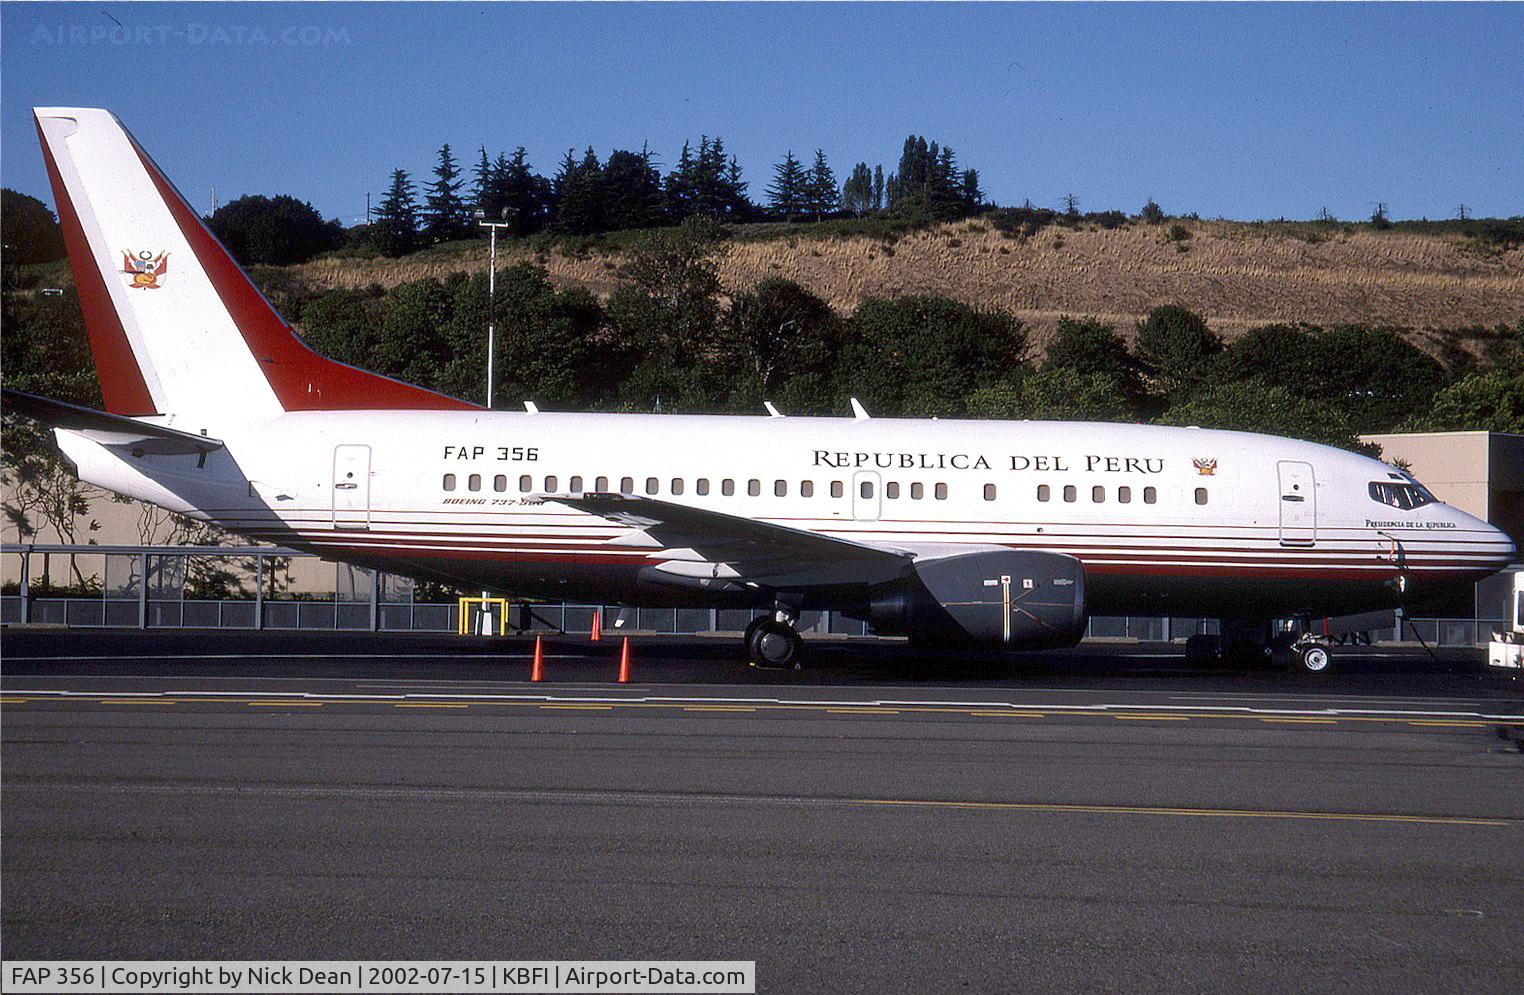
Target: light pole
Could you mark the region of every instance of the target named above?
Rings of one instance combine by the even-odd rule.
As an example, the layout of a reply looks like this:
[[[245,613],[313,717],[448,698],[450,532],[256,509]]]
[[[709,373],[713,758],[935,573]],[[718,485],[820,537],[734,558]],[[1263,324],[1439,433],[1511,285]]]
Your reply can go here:
[[[497,221],[487,220],[485,210],[477,209],[474,214],[480,226],[488,227],[490,232],[489,269],[489,299],[487,353],[487,374],[486,407],[491,410],[494,392],[495,329],[495,295],[496,243],[498,228],[511,227],[509,222],[505,220]],[[500,217],[507,219],[507,207],[501,211]]]

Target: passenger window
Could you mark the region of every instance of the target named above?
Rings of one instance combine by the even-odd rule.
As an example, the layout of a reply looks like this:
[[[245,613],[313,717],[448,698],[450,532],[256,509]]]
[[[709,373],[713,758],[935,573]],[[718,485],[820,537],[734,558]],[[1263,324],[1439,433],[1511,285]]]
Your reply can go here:
[[[456,474],[450,474],[445,474],[443,478],[443,488],[447,491],[455,491],[457,479]]]
[[[834,498],[842,498],[844,495],[844,486],[842,481],[837,480],[830,483],[830,495]]]
[[[727,496],[733,496],[735,492],[735,484],[733,479],[726,478],[722,480],[722,495]]]
[[[1131,497],[1131,489],[1127,486],[1119,486],[1117,493],[1117,501],[1120,503],[1130,503]]]
[[[581,493],[583,490],[583,479],[579,476],[574,476],[569,479],[568,490],[574,493]]]
[[[471,474],[468,478],[468,489],[473,492],[481,490],[482,484],[482,478],[480,474]]]
[[[865,480],[860,483],[860,496],[865,499],[871,499],[874,495],[874,483],[869,480]]]
[[[1095,503],[1104,503],[1105,499],[1105,489],[1100,484],[1092,487],[1092,501]]]
[[[996,500],[997,490],[995,484],[991,483],[984,484],[984,498],[987,502]]]
[[[923,483],[915,482],[911,484],[910,495],[913,500],[921,500],[924,496],[924,488]]]
[[[936,500],[946,500],[948,495],[948,486],[944,483],[936,483],[934,490],[934,495]]]
[[[749,496],[759,496],[761,492],[761,487],[759,479],[749,479],[747,487],[747,492]]]
[[[544,489],[548,492],[554,492],[557,490],[558,478],[554,475],[545,477]]]
[[[1051,490],[1049,485],[1043,484],[1038,486],[1037,491],[1037,500],[1040,502],[1049,502],[1051,495]]]
[[[786,481],[780,479],[775,481],[774,488],[774,495],[777,497],[786,497],[788,489]]]
[[[1208,502],[1208,493],[1206,488],[1197,487],[1194,492],[1194,500],[1197,505],[1206,505]]]
[[[632,477],[621,478],[620,487],[620,493],[627,494],[634,494],[634,481]]]
[[[673,478],[671,481],[670,493],[675,496],[683,494],[684,490],[684,481],[680,478]]]
[[[1066,485],[1063,490],[1063,500],[1070,503],[1077,501],[1077,488],[1073,485]]]
[[[494,491],[499,492],[506,492],[508,485],[507,476],[499,474],[494,477],[493,484]]]
[[[656,495],[659,491],[659,482],[657,478],[653,477],[648,477],[645,482],[645,492],[649,495]]]
[[[800,481],[800,496],[808,498],[813,496],[813,482],[808,480]]]
[[[605,493],[608,491],[609,482],[607,477],[600,476],[595,479],[594,488],[596,492]]]
[[[699,478],[696,482],[696,493],[700,496],[705,496],[709,494],[710,489],[710,485],[707,478]]]
[[[900,484],[897,482],[890,482],[885,485],[885,497],[891,499],[898,499],[900,496]]]
[[[1153,504],[1157,502],[1157,493],[1156,488],[1150,486],[1144,488],[1143,495],[1144,503],[1149,504]]]
[[[533,488],[533,483],[531,475],[522,475],[519,480],[519,488],[522,493],[529,493]]]

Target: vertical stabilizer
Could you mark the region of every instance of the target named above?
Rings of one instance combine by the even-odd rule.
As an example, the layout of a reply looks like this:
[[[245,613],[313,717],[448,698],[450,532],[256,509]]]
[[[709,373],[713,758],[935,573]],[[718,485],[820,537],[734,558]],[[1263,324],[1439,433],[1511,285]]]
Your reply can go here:
[[[301,342],[118,120],[104,109],[38,108],[34,113],[106,406],[113,413],[131,415],[165,414],[205,422],[261,420],[288,411],[319,410],[474,408],[471,404],[337,363],[315,354]]]

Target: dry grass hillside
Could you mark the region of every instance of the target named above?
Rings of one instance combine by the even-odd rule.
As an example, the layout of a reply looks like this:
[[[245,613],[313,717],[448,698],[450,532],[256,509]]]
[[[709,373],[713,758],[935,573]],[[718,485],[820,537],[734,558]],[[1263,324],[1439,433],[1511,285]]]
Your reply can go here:
[[[1034,327],[1039,342],[1062,315],[1096,315],[1126,328],[1155,305],[1176,302],[1199,312],[1227,337],[1251,326],[1275,321],[1362,322],[1424,329],[1514,323],[1524,316],[1524,249],[1488,250],[1463,237],[1373,230],[1363,226],[1320,232],[1311,225],[1254,225],[1231,222],[1186,222],[1190,237],[1177,244],[1168,239],[1168,226],[1131,225],[1115,230],[1046,228],[1024,241],[1006,237],[977,219],[908,234],[891,243],[873,238],[744,238],[730,241],[720,269],[727,288],[745,288],[770,275],[794,279],[846,313],[865,297],[932,293],[1014,311]],[[400,259],[328,258],[293,267],[293,275],[317,287],[383,286],[485,266],[485,250],[448,246]],[[597,248],[573,255],[558,249],[539,251],[524,241],[499,249],[506,263],[539,260],[558,284],[582,286],[604,296],[616,286],[620,253]]]

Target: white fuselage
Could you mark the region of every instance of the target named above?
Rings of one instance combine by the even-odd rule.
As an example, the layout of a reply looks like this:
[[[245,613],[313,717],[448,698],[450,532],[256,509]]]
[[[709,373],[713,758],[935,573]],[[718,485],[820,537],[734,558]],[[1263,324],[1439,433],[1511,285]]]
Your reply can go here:
[[[640,569],[702,559],[694,550],[664,548],[639,531],[555,502],[557,492],[626,492],[928,557],[992,546],[1062,552],[1081,559],[1089,580],[1089,611],[1101,614],[1329,615],[1391,605],[1491,573],[1511,561],[1513,544],[1489,524],[1439,502],[1405,510],[1373,498],[1370,484],[1410,481],[1386,464],[1338,449],[1269,436],[1185,428],[1086,423],[477,412],[349,411],[292,413],[258,424],[209,426],[227,448],[208,457],[125,457],[64,431],[59,438],[86,480],[262,539],[379,569],[534,596],[628,601],[656,594],[637,585]],[[735,602],[735,598],[684,593],[684,604]]]

